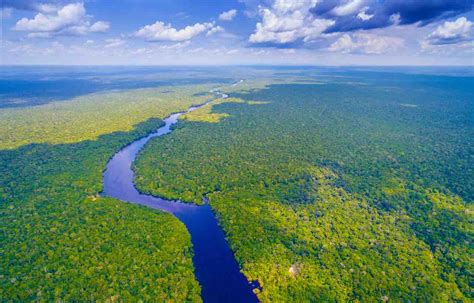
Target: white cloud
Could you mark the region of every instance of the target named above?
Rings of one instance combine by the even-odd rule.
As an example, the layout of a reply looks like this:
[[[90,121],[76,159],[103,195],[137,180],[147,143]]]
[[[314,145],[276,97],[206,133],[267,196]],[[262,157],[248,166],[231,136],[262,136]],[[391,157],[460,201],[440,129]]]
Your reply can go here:
[[[344,34],[330,46],[328,50],[333,52],[348,53],[380,54],[396,51],[404,46],[404,42],[401,38],[386,36],[382,36],[366,33],[356,33],[352,35],[352,37],[348,34]]]
[[[211,23],[197,23],[193,25],[187,26],[185,28],[178,30],[172,27],[171,24],[166,24],[158,20],[156,23],[142,27],[135,34],[135,36],[146,39],[148,41],[177,41],[175,42],[190,40],[196,36],[200,34],[213,28],[215,24]]]
[[[230,21],[234,19],[234,18],[237,14],[237,10],[233,9],[228,11],[227,11],[220,14],[219,16],[219,20],[224,21]]]
[[[125,41],[124,40],[115,38],[116,39],[107,39],[105,40],[106,44],[103,46],[106,48],[116,48],[125,45]]]
[[[361,9],[357,16],[360,19],[364,21],[367,21],[374,17],[373,13],[372,15],[366,13],[366,12],[368,9],[368,7],[363,7],[365,8]]]
[[[93,24],[92,24],[90,28],[89,27],[90,32],[106,32],[110,27],[110,23],[102,21],[98,21]]]
[[[329,47],[329,51],[336,52],[341,52],[345,53],[350,52],[358,47],[357,46],[356,44],[348,34],[344,34]]]
[[[263,55],[267,55],[269,53],[268,50],[260,49],[255,49],[253,52],[254,54],[258,56]]]
[[[218,33],[222,33],[226,31],[225,30],[223,27],[219,26],[214,26],[216,27],[212,27],[206,34],[206,36],[210,36]]]
[[[351,15],[355,13],[360,10],[361,7],[366,4],[367,0],[352,0],[340,5],[335,7],[332,11],[332,13],[336,16],[344,16]]]
[[[36,5],[35,9],[39,12],[49,14],[53,13],[59,10],[61,8],[57,6],[52,4],[44,4],[39,3],[41,4],[36,4]]]
[[[131,53],[135,55],[144,55],[153,53],[153,50],[149,48],[138,48],[140,49],[133,50]]]
[[[421,53],[442,56],[446,58],[447,56],[452,57],[460,56],[464,55],[469,57],[471,61],[470,64],[472,64],[472,60],[474,52],[474,40],[448,44],[430,44],[428,40],[424,40],[420,42],[421,49]]]
[[[249,38],[250,43],[264,43],[287,44],[302,40],[306,42],[314,40],[320,37],[324,31],[330,26],[334,24],[334,20],[324,19],[318,19],[314,17],[310,10],[317,2],[317,0],[308,0],[294,1],[276,0],[271,7],[260,7],[259,14],[262,20],[256,24],[256,28],[254,32]]]
[[[389,19],[391,23],[391,24],[396,26],[400,24],[401,20],[401,16],[398,12],[397,14],[392,14]]]
[[[86,11],[82,3],[77,3],[68,5],[62,8],[54,14],[48,15],[41,13],[38,14],[32,19],[23,18],[16,23],[14,30],[20,31],[41,32],[50,32],[57,31],[63,28],[70,26],[75,25],[81,22],[85,16]]]
[[[104,32],[108,30],[110,26],[109,23],[102,21],[98,21],[91,25],[89,21],[89,16],[86,15],[86,11],[83,3],[73,3],[60,8],[52,9],[56,7],[45,5],[41,5],[43,12],[38,13],[33,19],[24,18],[20,19],[12,29],[16,31],[20,31],[29,32],[28,37],[40,37],[45,38],[57,35],[84,35],[93,32]]]
[[[313,21],[306,26],[301,29],[302,36],[305,37],[302,39],[306,42],[312,41],[322,36],[322,34],[326,29],[334,24],[334,20],[324,19],[314,19]]]
[[[190,42],[188,39],[187,41],[175,43],[174,44],[162,45],[158,47],[161,49],[182,49],[187,47],[188,45],[189,47]]]
[[[437,27],[437,29],[427,37],[428,43],[435,45],[452,44],[461,42],[469,40],[472,32],[472,28],[473,22],[471,22],[464,17],[461,17],[454,21],[450,22],[448,21]]]

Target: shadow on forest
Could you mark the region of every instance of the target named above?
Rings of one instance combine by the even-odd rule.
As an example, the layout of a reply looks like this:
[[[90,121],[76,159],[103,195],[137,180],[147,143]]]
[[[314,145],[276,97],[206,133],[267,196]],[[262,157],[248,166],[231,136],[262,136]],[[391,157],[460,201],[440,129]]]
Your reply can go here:
[[[38,189],[46,185],[50,186],[54,184],[67,187],[77,187],[77,190],[91,194],[100,192],[102,187],[102,172],[111,156],[116,152],[131,142],[152,132],[163,123],[160,119],[153,118],[136,125],[132,131],[119,131],[108,134],[101,135],[95,140],[87,140],[76,143],[66,144],[35,143],[22,146],[12,150],[0,150],[0,189],[7,198],[11,198],[31,194],[31,190],[26,190],[32,186]]]

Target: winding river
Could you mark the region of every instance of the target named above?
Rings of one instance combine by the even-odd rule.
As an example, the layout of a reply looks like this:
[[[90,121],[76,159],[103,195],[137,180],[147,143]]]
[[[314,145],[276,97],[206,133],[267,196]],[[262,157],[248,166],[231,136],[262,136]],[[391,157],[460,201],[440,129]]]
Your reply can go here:
[[[202,290],[201,295],[205,303],[218,302],[259,302],[252,290],[260,286],[256,283],[249,283],[246,278],[240,271],[239,267],[209,204],[199,206],[192,204],[168,200],[140,193],[134,186],[134,173],[131,167],[138,153],[150,139],[168,134],[172,131],[171,126],[177,123],[180,116],[186,112],[172,114],[164,119],[165,125],[159,128],[148,136],[135,141],[118,152],[113,157],[108,163],[104,175],[104,194],[130,203],[138,204],[171,213],[184,223],[191,236],[194,251],[193,262],[195,270],[195,275],[201,286]],[[210,99],[207,103],[189,108],[188,112],[192,111],[208,104]],[[226,95],[213,92],[221,97],[227,97]]]

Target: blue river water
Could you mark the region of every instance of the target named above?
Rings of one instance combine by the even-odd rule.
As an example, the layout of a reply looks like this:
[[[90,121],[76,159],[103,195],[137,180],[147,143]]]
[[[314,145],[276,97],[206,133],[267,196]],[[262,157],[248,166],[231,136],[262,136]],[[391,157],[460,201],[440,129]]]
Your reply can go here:
[[[115,154],[108,164],[104,173],[104,194],[130,203],[138,204],[171,213],[184,223],[191,236],[194,251],[193,262],[195,269],[195,275],[201,286],[202,290],[201,294],[204,302],[243,302],[248,303],[259,302],[252,289],[259,287],[256,282],[250,283],[240,271],[239,267],[211,208],[207,203],[201,206],[177,201],[172,201],[139,193],[134,184],[134,173],[132,169],[132,165],[138,153],[150,139],[168,134],[172,131],[171,126],[177,123],[179,116],[184,113],[175,113],[164,119],[165,124],[153,133],[130,144]],[[204,105],[192,107],[187,111],[194,110]]]

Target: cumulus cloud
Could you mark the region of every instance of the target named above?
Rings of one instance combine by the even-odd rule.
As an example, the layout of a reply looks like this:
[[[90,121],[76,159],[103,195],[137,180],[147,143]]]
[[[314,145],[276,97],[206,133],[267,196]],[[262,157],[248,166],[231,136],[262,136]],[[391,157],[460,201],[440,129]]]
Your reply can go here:
[[[400,38],[387,36],[381,36],[373,34],[365,33],[356,33],[351,35],[347,34],[344,34],[330,46],[328,50],[333,52],[350,53],[377,54],[382,54],[395,51],[403,47],[405,42]]]
[[[237,10],[233,9],[228,11],[227,11],[220,14],[219,16],[219,20],[224,21],[230,21],[234,19],[234,18],[237,14]]]
[[[110,23],[102,21],[98,21],[96,22],[90,26],[89,31],[92,32],[106,32],[110,27]]]
[[[361,8],[365,5],[367,1],[365,0],[353,0],[349,1],[342,1],[331,10],[331,13],[336,16],[342,16],[353,15],[359,12]]]
[[[448,1],[434,0],[306,0],[291,1],[287,0],[268,0],[261,2],[250,0],[239,0],[247,5],[251,11],[256,11],[261,20],[256,25],[255,32],[249,37],[249,42],[274,45],[283,45],[298,42],[308,42],[331,34],[382,28],[394,25],[408,25],[423,26],[433,22],[452,17],[471,10],[471,0],[452,0]]]
[[[197,23],[178,30],[178,29],[172,27],[171,24],[166,24],[158,20],[155,24],[147,25],[139,29],[135,34],[136,38],[137,37],[143,38],[148,41],[173,41],[177,42],[190,40],[196,36],[207,31],[212,29],[214,27],[214,23]]]
[[[472,9],[471,0],[452,0],[448,1],[432,0],[387,0],[383,1],[371,0],[322,0],[317,2],[315,6],[310,9],[315,16],[327,18],[334,20],[335,24],[327,29],[325,33],[354,31],[361,29],[368,29],[381,28],[396,24],[406,25],[407,24],[414,24],[425,25],[435,21],[461,14]]]
[[[102,21],[98,21],[92,24],[89,20],[83,3],[72,3],[58,9],[49,13],[38,13],[33,19],[24,18],[20,19],[13,28],[12,30],[28,32],[28,37],[45,38],[60,35],[83,35],[96,32],[104,32],[108,30],[110,26],[109,23]]]
[[[62,8],[54,14],[48,14],[48,15],[41,13],[38,14],[32,19],[23,18],[16,23],[14,30],[20,31],[43,32],[48,32],[57,31],[63,28],[70,26],[76,25],[81,22],[85,16],[85,7],[80,3],[68,5]]]
[[[322,33],[330,26],[334,24],[333,20],[316,18],[310,13],[310,9],[317,3],[317,0],[309,0],[293,1],[277,0],[269,7],[260,7],[259,14],[261,18],[261,22],[257,22],[255,31],[249,38],[249,42],[254,43],[259,43],[288,44],[303,41],[307,42],[319,38]]]
[[[211,28],[206,34],[206,36],[210,36],[218,33],[222,33],[226,31],[225,30],[223,27],[219,26],[215,26]]]
[[[473,22],[469,21],[465,17],[461,17],[454,21],[450,22],[448,21],[437,27],[438,28],[427,37],[427,42],[430,44],[436,45],[453,44],[466,41],[470,39],[472,32]]]
[[[360,20],[366,21],[370,20],[370,19],[375,16],[372,14],[367,14],[368,7],[364,7],[364,8],[360,10],[361,11],[357,14],[357,18],[362,19]]]

